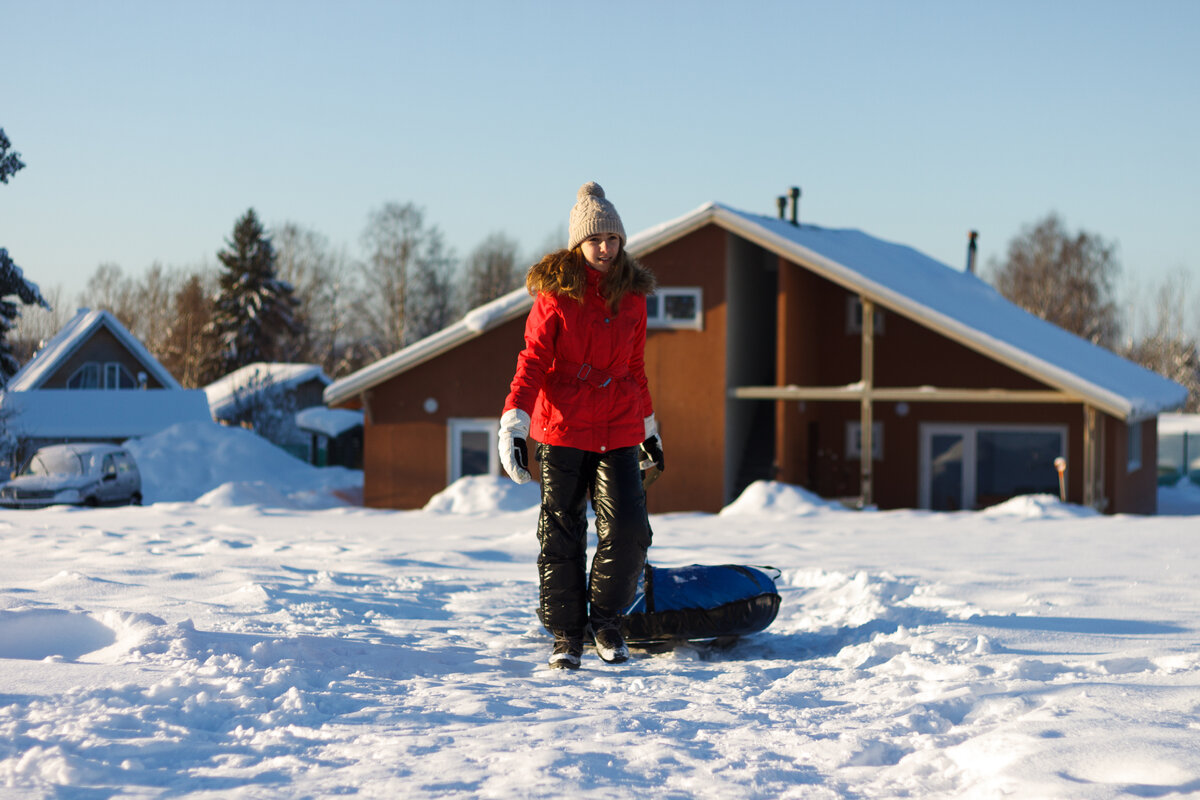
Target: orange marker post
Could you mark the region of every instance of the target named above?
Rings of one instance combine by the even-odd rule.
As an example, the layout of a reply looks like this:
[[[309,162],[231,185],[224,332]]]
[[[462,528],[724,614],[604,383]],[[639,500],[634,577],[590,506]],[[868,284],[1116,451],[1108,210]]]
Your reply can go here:
[[[1060,499],[1066,503],[1065,477],[1066,463],[1064,458],[1060,456],[1055,459],[1054,464],[1058,474],[1060,489]]]

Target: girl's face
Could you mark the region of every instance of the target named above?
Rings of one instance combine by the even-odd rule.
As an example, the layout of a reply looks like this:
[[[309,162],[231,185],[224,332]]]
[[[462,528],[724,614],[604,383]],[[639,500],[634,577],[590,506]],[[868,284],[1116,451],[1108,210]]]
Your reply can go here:
[[[607,232],[594,235],[584,240],[580,245],[581,251],[588,265],[599,271],[604,272],[608,269],[618,256],[621,245],[621,238],[615,233]]]

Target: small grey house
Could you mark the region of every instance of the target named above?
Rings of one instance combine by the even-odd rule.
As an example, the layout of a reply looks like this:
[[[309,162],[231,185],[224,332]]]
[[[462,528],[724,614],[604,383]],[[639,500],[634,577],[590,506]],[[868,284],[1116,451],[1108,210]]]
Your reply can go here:
[[[121,442],[130,438],[152,435],[180,422],[209,421],[207,398],[201,390],[186,390],[109,311],[82,309],[14,375],[0,397],[0,415],[9,434],[15,439],[14,467],[41,445],[70,442]]]

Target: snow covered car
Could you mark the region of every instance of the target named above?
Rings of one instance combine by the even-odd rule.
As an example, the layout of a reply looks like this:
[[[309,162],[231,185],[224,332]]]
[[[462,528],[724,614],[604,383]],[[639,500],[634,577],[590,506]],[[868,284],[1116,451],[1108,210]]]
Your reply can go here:
[[[18,475],[0,486],[0,505],[12,508],[39,508],[57,504],[68,504],[92,506],[105,505],[140,504],[142,499],[140,473],[132,455],[123,448],[108,444],[65,444],[42,447],[30,459]]]

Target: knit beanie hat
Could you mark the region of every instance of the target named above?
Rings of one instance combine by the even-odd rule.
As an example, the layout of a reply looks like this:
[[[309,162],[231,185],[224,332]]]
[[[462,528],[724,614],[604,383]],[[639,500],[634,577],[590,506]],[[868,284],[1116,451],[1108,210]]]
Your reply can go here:
[[[568,235],[568,249],[573,249],[584,240],[596,234],[611,232],[618,234],[624,247],[626,236],[621,220],[613,204],[605,198],[605,193],[601,186],[594,182],[589,182],[580,187],[577,194],[577,200],[570,213]]]

